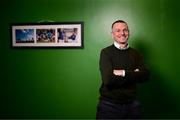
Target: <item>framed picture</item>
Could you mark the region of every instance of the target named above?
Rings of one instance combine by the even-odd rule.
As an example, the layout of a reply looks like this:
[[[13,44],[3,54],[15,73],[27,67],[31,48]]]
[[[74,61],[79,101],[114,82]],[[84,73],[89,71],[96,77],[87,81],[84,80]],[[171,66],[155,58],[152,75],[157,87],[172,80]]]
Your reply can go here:
[[[40,47],[65,48],[83,48],[83,29],[84,25],[83,22],[51,22],[47,23],[12,23],[11,26],[11,30],[12,37],[11,44],[12,42],[12,47]]]

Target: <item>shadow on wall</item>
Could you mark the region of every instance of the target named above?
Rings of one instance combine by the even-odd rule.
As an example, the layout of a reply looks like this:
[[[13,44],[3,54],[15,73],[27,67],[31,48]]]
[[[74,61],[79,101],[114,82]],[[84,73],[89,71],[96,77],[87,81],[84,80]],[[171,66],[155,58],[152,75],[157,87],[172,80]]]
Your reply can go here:
[[[148,82],[141,84],[138,85],[138,98],[142,104],[142,118],[159,118],[163,119],[168,118],[180,118],[178,107],[176,104],[179,101],[175,101],[172,97],[170,90],[168,89],[168,85],[164,82],[167,81],[168,81],[166,77],[162,75],[160,71],[156,71],[159,69],[157,68],[153,68],[152,65],[153,62],[159,62],[161,61],[161,58],[159,58],[160,61],[153,61],[153,59],[149,57],[152,56],[150,57],[154,56],[149,54],[154,52],[151,51],[153,51],[151,47],[143,42],[143,39],[137,38],[133,41],[137,41],[133,47],[137,49],[143,56],[144,57],[144,61],[150,71],[151,74],[150,79]]]

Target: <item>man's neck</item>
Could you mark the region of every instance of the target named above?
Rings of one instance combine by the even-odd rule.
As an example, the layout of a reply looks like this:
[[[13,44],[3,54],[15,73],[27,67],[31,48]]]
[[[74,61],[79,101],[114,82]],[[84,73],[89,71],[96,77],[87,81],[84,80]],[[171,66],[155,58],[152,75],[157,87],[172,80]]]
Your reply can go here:
[[[119,44],[120,48],[122,49],[126,48],[128,44],[126,43],[122,44]]]
[[[116,42],[115,40],[114,43],[115,47],[119,49],[124,50],[128,48],[129,48],[129,47],[128,43],[121,44]]]

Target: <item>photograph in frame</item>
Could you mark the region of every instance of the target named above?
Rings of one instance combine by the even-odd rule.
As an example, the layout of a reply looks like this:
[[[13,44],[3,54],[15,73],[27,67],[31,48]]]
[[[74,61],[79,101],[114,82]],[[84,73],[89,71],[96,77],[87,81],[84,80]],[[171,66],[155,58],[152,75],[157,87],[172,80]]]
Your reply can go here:
[[[83,22],[64,22],[62,23],[58,22],[55,23],[15,23],[11,24],[12,37],[11,44],[12,42],[12,47],[47,47],[67,48],[81,48],[85,47],[83,45]]]

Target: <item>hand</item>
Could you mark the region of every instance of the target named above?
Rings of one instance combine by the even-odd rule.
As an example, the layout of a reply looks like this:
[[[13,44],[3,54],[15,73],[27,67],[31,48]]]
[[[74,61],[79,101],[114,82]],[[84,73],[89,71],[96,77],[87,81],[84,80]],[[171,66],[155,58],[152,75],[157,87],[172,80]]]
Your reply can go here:
[[[138,68],[133,71],[137,72],[139,71],[139,70]]]
[[[119,76],[124,76],[124,70],[113,70],[113,74]]]

